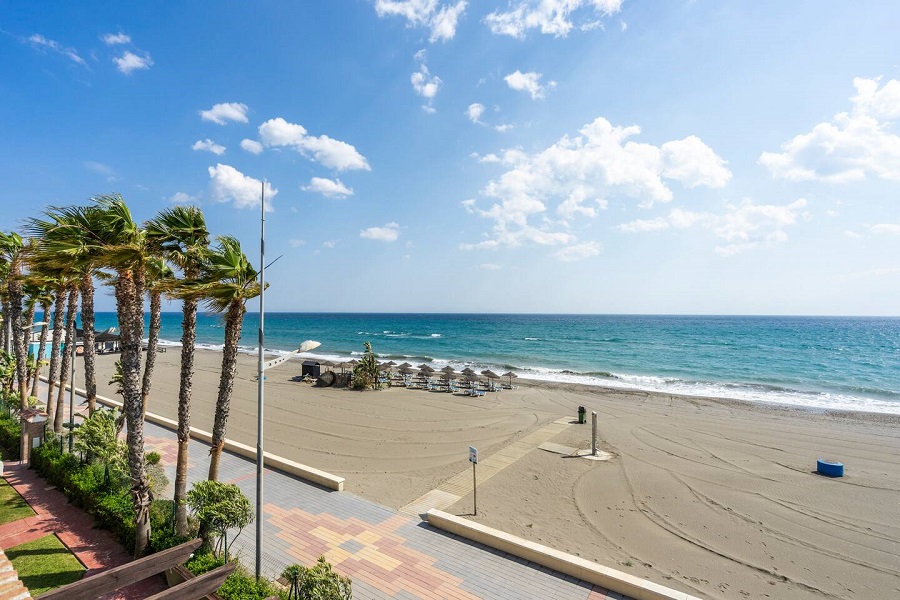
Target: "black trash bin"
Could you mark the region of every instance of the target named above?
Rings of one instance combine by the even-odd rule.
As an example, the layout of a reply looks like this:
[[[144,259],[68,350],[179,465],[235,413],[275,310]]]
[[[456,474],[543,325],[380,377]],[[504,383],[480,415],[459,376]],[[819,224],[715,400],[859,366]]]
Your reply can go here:
[[[578,423],[583,425],[586,421],[586,410],[584,406],[579,406],[578,409]]]

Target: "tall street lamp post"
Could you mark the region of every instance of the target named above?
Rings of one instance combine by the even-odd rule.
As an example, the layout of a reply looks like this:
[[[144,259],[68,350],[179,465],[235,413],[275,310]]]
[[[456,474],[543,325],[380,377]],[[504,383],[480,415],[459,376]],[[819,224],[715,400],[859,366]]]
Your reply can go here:
[[[298,349],[291,353],[268,361],[264,359],[264,321],[265,263],[265,179],[262,183],[261,200],[260,281],[260,295],[258,341],[258,412],[256,456],[257,460],[256,495],[256,534],[255,557],[255,574],[258,581],[261,576],[263,525],[263,483],[264,461],[264,391],[265,371],[281,364],[301,353],[310,351],[320,346],[320,342],[309,340],[303,342]]]

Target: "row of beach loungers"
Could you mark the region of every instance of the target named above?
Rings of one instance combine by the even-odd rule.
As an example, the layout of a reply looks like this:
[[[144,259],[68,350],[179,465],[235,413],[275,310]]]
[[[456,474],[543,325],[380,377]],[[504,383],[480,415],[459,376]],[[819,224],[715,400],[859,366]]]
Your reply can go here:
[[[498,382],[490,381],[483,385],[473,380],[466,380],[460,381],[455,379],[447,380],[438,380],[431,378],[415,378],[411,376],[394,375],[390,377],[382,377],[379,381],[384,384],[401,386],[411,389],[422,389],[430,391],[441,391],[453,393],[461,393],[471,396],[483,396],[488,392],[499,392],[505,389],[514,389],[508,385],[503,385]]]

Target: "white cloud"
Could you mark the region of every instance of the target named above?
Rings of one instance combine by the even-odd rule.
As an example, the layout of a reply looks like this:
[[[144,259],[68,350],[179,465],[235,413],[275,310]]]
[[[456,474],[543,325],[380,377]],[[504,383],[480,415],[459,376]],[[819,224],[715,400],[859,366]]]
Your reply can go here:
[[[413,73],[410,78],[411,83],[416,94],[426,99],[426,104],[422,106],[423,110],[431,114],[435,112],[433,105],[433,101],[439,91],[443,81],[438,76],[431,76],[426,65],[422,62],[418,71]]]
[[[263,150],[263,146],[260,142],[246,138],[241,141],[240,146],[242,149],[252,154],[259,155]]]
[[[717,214],[705,212],[701,213],[677,208],[670,211],[668,215],[648,220],[637,220],[618,225],[617,229],[624,233],[636,233],[657,232],[672,229],[686,229],[696,226],[711,230],[715,236],[727,243],[715,247],[715,252],[723,256],[730,256],[762,246],[769,246],[789,239],[784,229],[793,225],[801,218],[808,218],[809,214],[804,211],[808,202],[802,198],[794,202],[786,205],[765,204],[761,205],[748,200],[736,205],[727,205],[725,213]]]
[[[103,42],[107,45],[113,45],[126,44],[131,43],[131,37],[124,33],[120,32],[117,34],[108,33],[102,36]]]
[[[622,0],[521,0],[506,12],[496,11],[487,15],[484,20],[494,34],[507,35],[520,39],[524,39],[529,29],[538,29],[541,33],[564,38],[576,25],[583,30],[590,30],[601,26],[602,22],[590,19],[597,16],[603,18],[616,13],[621,9]],[[590,15],[586,20],[573,19],[573,12],[582,16],[586,13]]]
[[[184,192],[177,192],[167,199],[170,203],[177,204],[195,204],[199,202],[199,198]]]
[[[870,227],[870,231],[877,234],[881,234],[900,235],[900,224],[877,224]]]
[[[332,139],[326,135],[317,136],[309,136],[306,129],[301,125],[288,122],[284,118],[280,117],[266,121],[259,128],[260,139],[265,147],[289,147],[329,168],[339,171],[348,170],[371,170],[366,158],[357,151],[354,146],[342,141]]]
[[[43,49],[49,49],[59,54],[80,65],[87,67],[85,60],[80,56],[74,48],[65,47],[53,40],[46,38],[39,34],[32,34],[27,40],[33,47]]]
[[[396,222],[391,222],[381,227],[370,227],[360,231],[360,238],[369,239],[387,242],[393,242],[398,239],[400,226]]]
[[[501,133],[504,133],[514,128],[514,125],[510,124],[501,124],[494,127],[495,130]]]
[[[487,271],[496,271],[501,269],[501,266],[496,264],[490,263],[484,263],[475,266],[477,269]]]
[[[224,125],[229,121],[244,123],[248,122],[247,111],[248,113],[248,107],[245,103],[221,103],[215,104],[211,109],[199,111],[203,121],[209,121],[220,125]]]
[[[83,166],[89,170],[105,177],[108,182],[113,182],[118,180],[118,177],[115,171],[111,166],[95,161],[84,161]]]
[[[336,247],[340,240],[331,240],[323,242],[323,247],[331,249],[332,248]]]
[[[843,232],[843,236],[849,239],[857,239],[861,237],[859,234],[850,230],[846,230]]]
[[[349,188],[338,179],[333,180],[319,177],[312,177],[309,185],[300,187],[304,191],[319,193],[330,198],[344,198],[354,194],[353,190]]]
[[[454,37],[458,23],[468,4],[466,0],[457,0],[456,2],[440,3],[436,0],[375,0],[375,8],[379,17],[398,16],[406,19],[409,27],[428,27],[431,31],[429,41],[433,43],[437,41],[446,41]]]
[[[667,181],[677,181],[686,186],[722,187],[731,178],[723,160],[698,139],[689,137],[664,148],[628,140],[641,132],[639,126],[616,127],[600,116],[581,129],[576,137],[565,136],[542,152],[528,154],[519,149],[508,149],[500,156],[493,154],[475,157],[486,162],[499,162],[509,167],[507,171],[483,187],[479,195],[495,203],[485,209],[479,208],[475,200],[468,200],[463,205],[469,212],[493,221],[492,232],[479,244],[463,244],[465,248],[479,247],[516,246],[524,243],[572,245],[576,239],[567,222],[559,223],[548,220],[547,215],[555,213],[565,220],[593,216],[606,207],[607,199],[616,196],[636,199],[643,207],[658,202],[670,202],[674,197]]]
[[[773,176],[790,181],[816,180],[831,183],[842,183],[866,179],[869,175],[893,181],[900,181],[900,136],[890,131],[894,128],[893,120],[900,118],[900,80],[891,80],[880,87],[880,78],[873,79],[855,78],[853,82],[858,94],[851,98],[852,110],[836,114],[831,121],[818,124],[808,133],[799,135],[783,144],[780,153],[762,152],[758,162],[767,168]]]
[[[542,78],[542,74],[534,72],[523,73],[517,69],[515,72],[503,77],[510,88],[517,91],[524,91],[530,94],[532,99],[541,99],[545,97],[546,88],[552,88],[556,86],[556,81],[550,81],[545,89],[538,81]]]
[[[485,110],[485,106],[479,103],[473,103],[468,106],[466,112],[467,116],[473,123],[482,124],[480,119],[483,114]]]
[[[290,238],[289,243],[291,247],[296,248],[303,246],[306,242],[304,240],[300,239],[291,239]]]
[[[220,155],[224,154],[227,149],[223,146],[218,144],[208,138],[204,140],[198,140],[192,145],[192,149],[196,151],[199,150],[212,152],[213,154]]]
[[[260,203],[260,196],[262,188],[262,181],[245,175],[233,167],[219,163],[214,167],[208,167],[210,178],[210,196],[215,200],[221,202],[231,202],[235,208],[258,208]],[[267,181],[265,187],[266,211],[272,212],[271,201],[279,192]]]
[[[725,161],[716,155],[711,148],[702,142],[698,137],[692,135],[681,140],[666,142],[660,148],[663,168],[662,175],[668,178],[677,180],[689,188],[700,186],[715,187],[722,187],[730,181],[732,175],[725,165]]]
[[[587,242],[579,244],[573,245],[561,249],[553,254],[555,257],[564,262],[570,262],[579,261],[591,257],[599,255],[601,251],[601,247],[599,243],[595,242]]]
[[[137,70],[145,70],[150,68],[154,64],[152,59],[148,53],[144,53],[142,57],[130,51],[125,51],[121,57],[114,58],[113,61],[116,65],[118,70],[124,74],[128,75]]]

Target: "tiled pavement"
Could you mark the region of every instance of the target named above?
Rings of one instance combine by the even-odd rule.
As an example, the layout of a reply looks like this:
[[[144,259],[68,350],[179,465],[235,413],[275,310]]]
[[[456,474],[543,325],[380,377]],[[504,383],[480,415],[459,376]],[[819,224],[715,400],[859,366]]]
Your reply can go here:
[[[281,472],[265,469],[265,507],[263,572],[276,578],[285,566],[294,563],[312,564],[322,554],[341,573],[352,577],[355,599],[450,600],[492,599],[505,600],[597,600],[623,597],[587,583],[428,526],[419,519],[376,504],[346,492],[332,492]],[[251,500],[255,501],[255,462],[238,456],[224,453],[220,469],[220,480],[237,484]],[[160,452],[170,480],[174,480],[175,433],[148,422],[145,426],[146,449]],[[189,449],[189,478],[191,482],[206,478],[208,466],[208,445],[192,439]],[[239,535],[233,548],[244,564],[253,567],[256,525],[251,525]]]

